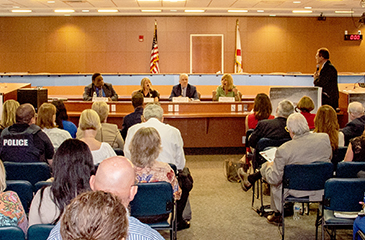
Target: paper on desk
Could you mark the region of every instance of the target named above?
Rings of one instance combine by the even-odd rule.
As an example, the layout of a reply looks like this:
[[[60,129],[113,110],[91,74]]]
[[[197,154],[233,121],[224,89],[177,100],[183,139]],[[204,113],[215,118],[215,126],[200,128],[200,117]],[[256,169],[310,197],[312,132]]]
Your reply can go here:
[[[271,147],[270,149],[263,151],[262,151],[258,153],[268,161],[271,162],[274,160],[276,151],[277,151],[277,147]]]

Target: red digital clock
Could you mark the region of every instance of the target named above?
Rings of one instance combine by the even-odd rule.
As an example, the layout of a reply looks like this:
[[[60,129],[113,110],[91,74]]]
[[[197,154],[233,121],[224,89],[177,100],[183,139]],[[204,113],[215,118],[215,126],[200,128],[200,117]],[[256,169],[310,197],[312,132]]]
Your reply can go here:
[[[345,34],[344,36],[344,40],[349,41],[361,41],[362,39],[362,35],[360,34]]]

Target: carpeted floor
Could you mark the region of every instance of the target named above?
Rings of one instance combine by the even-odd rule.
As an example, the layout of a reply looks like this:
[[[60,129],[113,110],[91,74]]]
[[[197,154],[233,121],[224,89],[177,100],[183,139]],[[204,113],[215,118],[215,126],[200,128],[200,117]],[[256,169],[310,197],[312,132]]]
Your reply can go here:
[[[231,183],[226,180],[223,170],[223,161],[227,158],[233,157],[239,159],[242,155],[186,155],[187,162],[186,166],[189,167],[194,179],[194,187],[190,195],[190,200],[192,211],[191,227],[185,230],[179,231],[177,235],[178,240],[193,240],[238,239],[256,240],[261,239],[281,239],[278,227],[267,222],[266,218],[259,216],[251,207],[252,189],[247,192],[243,192],[239,183]],[[310,216],[304,215],[300,220],[295,221],[290,217],[285,217],[285,239],[315,239],[315,228],[314,224],[316,211],[316,204],[310,206]],[[337,240],[348,239],[352,239],[352,230],[339,230],[337,233]],[[163,236],[167,239],[169,238],[168,232],[162,232]],[[264,197],[265,203],[269,204],[270,200],[269,197]],[[329,239],[328,234],[325,239]],[[259,203],[257,200],[257,207]]]

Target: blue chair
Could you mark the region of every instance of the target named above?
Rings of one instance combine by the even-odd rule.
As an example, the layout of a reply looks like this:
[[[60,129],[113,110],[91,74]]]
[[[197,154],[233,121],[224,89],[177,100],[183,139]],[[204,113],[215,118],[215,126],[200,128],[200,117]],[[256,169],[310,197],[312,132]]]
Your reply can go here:
[[[37,182],[41,181],[45,181],[51,177],[51,170],[48,164],[43,162],[26,163],[12,162],[4,162],[4,168],[5,166],[7,180],[24,180],[28,181],[34,186]]]
[[[352,228],[355,219],[349,218],[345,218],[335,217],[334,213],[335,211],[346,212],[358,212],[363,208],[358,202],[363,200],[365,189],[365,179],[357,178],[358,179],[338,178],[333,178],[328,180],[325,184],[323,203],[323,207],[321,219],[322,231],[322,239],[324,239],[325,229],[332,239],[336,239],[336,228]]]
[[[6,190],[10,190],[16,192],[18,195],[25,211],[27,214],[29,211],[30,205],[33,198],[33,187],[30,183],[30,182],[22,180],[10,180],[6,181],[7,186]]]
[[[159,222],[153,223],[146,223],[151,227],[157,230],[170,230],[170,240],[176,239],[177,224],[176,213],[176,203],[174,199],[172,187],[170,183],[165,182],[161,181],[162,182],[144,183],[138,183],[138,191],[133,200],[130,204],[131,208],[131,215],[139,219],[145,219],[149,217],[155,217],[167,215],[171,216],[170,218]]]
[[[357,178],[357,173],[362,170],[365,170],[365,162],[340,162],[337,167],[336,176],[338,178]]]
[[[52,184],[52,182],[44,181],[39,181],[41,182],[37,182],[35,185],[35,191],[34,191],[35,193],[40,189],[43,187],[51,186]]]
[[[303,197],[284,196],[284,189],[292,190],[307,191],[312,191],[323,190],[325,185],[326,181],[333,176],[333,167],[332,163],[328,162],[313,162],[315,163],[305,164],[302,165],[298,164],[288,165],[284,167],[284,172],[282,184],[282,209],[284,209],[284,205],[286,202],[290,202],[309,203],[314,201],[310,201],[309,196]],[[284,239],[285,228],[284,215],[284,210],[282,210],[282,239]],[[316,224],[317,224],[319,216],[318,210]],[[316,237],[317,235],[317,226],[316,228]]]
[[[123,149],[119,149],[115,148],[116,149],[112,149],[115,151],[116,155],[120,156],[124,156],[124,154]]]
[[[16,226],[3,226],[1,227],[0,228],[0,240],[25,240],[25,235],[22,229]]]
[[[54,227],[54,225],[48,224],[36,224],[29,227],[27,233],[27,240],[47,240],[48,237],[51,231]]]

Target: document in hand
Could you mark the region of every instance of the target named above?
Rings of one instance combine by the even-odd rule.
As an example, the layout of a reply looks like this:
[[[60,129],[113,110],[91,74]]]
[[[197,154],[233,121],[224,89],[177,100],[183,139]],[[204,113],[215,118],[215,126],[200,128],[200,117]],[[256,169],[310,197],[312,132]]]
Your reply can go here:
[[[259,152],[259,154],[267,160],[267,161],[272,162],[274,160],[276,151],[277,151],[277,147],[271,147],[270,149]]]

